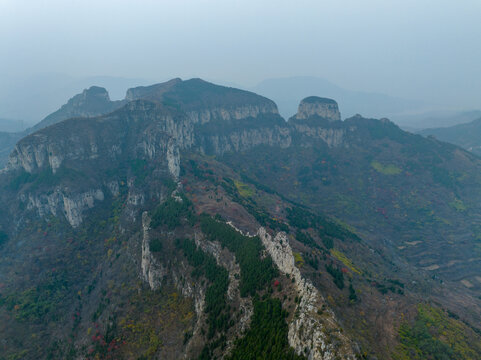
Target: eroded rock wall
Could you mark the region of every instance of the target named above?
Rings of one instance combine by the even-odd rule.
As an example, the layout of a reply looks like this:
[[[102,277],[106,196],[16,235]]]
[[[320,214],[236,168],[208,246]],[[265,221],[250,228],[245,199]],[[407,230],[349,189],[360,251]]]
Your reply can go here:
[[[353,345],[350,340],[342,334],[342,330],[333,312],[329,310],[328,305],[323,297],[310,281],[302,277],[300,270],[296,267],[293,254],[286,233],[280,232],[273,237],[262,226],[257,232],[267,250],[280,271],[294,279],[300,301],[297,306],[295,318],[289,323],[288,339],[290,346],[294,348],[297,354],[304,354],[308,348],[308,360],[355,359]]]

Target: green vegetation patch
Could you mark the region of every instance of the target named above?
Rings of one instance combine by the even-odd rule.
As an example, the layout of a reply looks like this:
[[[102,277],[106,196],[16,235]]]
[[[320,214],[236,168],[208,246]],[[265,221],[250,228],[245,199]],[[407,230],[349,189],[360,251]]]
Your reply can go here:
[[[220,266],[218,266],[214,257],[197,248],[196,244],[192,240],[184,239],[180,239],[176,241],[176,246],[182,250],[190,265],[195,268],[192,274],[195,279],[202,275],[206,277],[210,284],[206,291],[205,300],[206,304],[205,311],[208,315],[207,322],[209,326],[208,333],[208,338],[212,339],[217,332],[225,331],[228,329],[230,316],[227,308],[226,297],[229,282],[227,270]]]
[[[135,185],[140,185],[144,183],[147,177],[152,171],[152,170],[149,166],[147,161],[143,159],[136,159],[131,161],[130,165],[132,172],[135,177]]]
[[[163,247],[161,240],[157,238],[152,238],[149,243],[149,247],[151,252],[161,252]]]
[[[362,274],[362,271],[356,268],[350,259],[344,254],[338,250],[336,249],[331,249],[330,251],[332,256],[343,263],[343,264],[353,272],[354,272],[360,275]]]
[[[8,240],[8,236],[5,232],[0,230],[0,247],[5,244]]]
[[[254,195],[254,191],[246,184],[236,180],[234,180],[234,183],[238,192],[239,192],[240,196],[245,197],[251,197]]]
[[[194,215],[192,211],[192,205],[189,199],[183,194],[179,194],[180,200],[178,198],[170,197],[153,211],[151,224],[153,228],[163,225],[167,226],[169,229],[173,229],[181,224],[182,219],[186,219],[189,221],[194,221]]]
[[[304,264],[304,260],[301,254],[296,252],[293,253],[293,254],[295,262],[296,267],[301,268]]]
[[[231,360],[258,359],[273,360],[297,360],[306,359],[302,356],[299,356],[295,354],[293,349],[289,347],[287,336],[288,334],[288,327],[285,319],[289,314],[282,309],[281,301],[271,298],[264,301],[255,300],[254,305],[254,312],[250,328],[244,337],[236,341],[235,346],[229,358]]]
[[[448,204],[451,206],[451,207],[460,212],[463,212],[467,210],[467,208],[463,201],[457,198]]]
[[[113,329],[108,328],[105,334],[98,334],[99,329],[89,328],[87,332],[92,338],[92,343],[90,347],[94,349],[86,358],[91,359],[151,359],[158,358],[158,352],[163,345],[161,338],[179,336],[193,325],[194,316],[194,305],[192,299],[183,296],[170,286],[166,286],[159,290],[153,291],[148,288],[143,288],[139,291],[134,291],[128,299],[128,304],[120,319],[116,323]],[[122,341],[121,349],[110,351],[112,341]],[[115,336],[113,340],[109,333]]]
[[[332,238],[340,239],[341,240],[350,239],[359,240],[358,236],[350,231],[346,228],[324,217],[315,214],[305,209],[298,206],[294,206],[291,208],[287,208],[287,218],[290,224],[300,229],[307,229],[311,228],[317,230],[320,237],[327,248],[331,248],[333,246],[333,242]],[[299,240],[302,242],[306,240],[301,234]],[[295,235],[298,236],[299,232]],[[306,245],[310,245],[307,242]]]
[[[50,272],[46,280],[38,285],[19,292],[15,292],[3,297],[0,295],[0,306],[5,306],[7,310],[12,312],[17,320],[22,321],[31,321],[36,322],[41,320],[57,309],[58,305],[65,300],[69,286],[65,278],[62,274],[56,272],[54,273]]]
[[[417,315],[414,324],[403,323],[399,330],[400,343],[392,357],[397,360],[406,360],[437,359],[435,360],[462,359],[473,360],[478,359],[481,352],[481,336],[460,321],[451,317],[442,310],[428,305],[419,305]]]
[[[268,226],[273,229],[288,232],[290,228],[284,223],[276,219],[272,218],[268,211],[258,205],[254,199],[254,192],[250,186],[248,186],[251,196],[242,196],[234,180],[225,177],[220,184],[224,189],[228,195],[232,197],[232,200],[240,204],[263,226]],[[267,193],[273,194],[273,191],[257,183],[255,186]],[[250,181],[246,178],[243,178],[244,181]]]
[[[227,224],[216,220],[208,216],[201,216],[201,223],[202,232],[212,241],[218,241],[224,247],[225,247],[235,254],[236,258],[241,270],[240,289],[241,296],[253,295],[259,290],[263,290],[278,274],[278,272],[269,256],[261,258],[261,254],[264,248],[260,239],[258,236],[252,237],[245,236],[240,233]]]
[[[342,270],[332,264],[326,264],[325,268],[328,273],[332,276],[333,280],[333,281],[338,288],[342,290],[344,287],[344,278]]]
[[[396,166],[391,164],[386,165],[382,165],[380,162],[376,161],[371,161],[371,166],[378,172],[385,175],[396,175],[401,174],[402,170]]]

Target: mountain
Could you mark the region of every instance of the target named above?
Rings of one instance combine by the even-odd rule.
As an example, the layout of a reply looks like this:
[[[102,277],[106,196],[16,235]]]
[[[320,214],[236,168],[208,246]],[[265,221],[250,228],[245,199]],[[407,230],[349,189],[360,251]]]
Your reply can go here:
[[[92,86],[88,89],[85,89],[82,93],[75,96],[68,100],[68,102],[60,108],[60,109],[49,115],[30,129],[26,130],[30,133],[69,118],[76,117],[90,117],[111,112],[120,107],[124,104],[124,101],[111,101],[108,93],[106,89],[98,86]]]
[[[297,112],[297,106],[300,100],[313,94],[319,94],[337,100],[343,110],[344,117],[350,117],[359,113],[369,117],[389,117],[395,114],[422,108],[423,104],[418,101],[408,100],[391,97],[387,95],[347,90],[333,84],[325,79],[305,76],[306,77],[297,77],[269,79],[263,81],[250,90],[273,99],[278,104],[280,112],[284,117],[288,118]]]
[[[75,77],[63,74],[53,73],[46,73],[28,76],[20,76],[5,74],[1,74],[0,89],[0,118],[15,119],[21,119],[30,124],[34,124],[56,110],[67,100],[69,95],[78,93],[94,84],[109,90],[110,94],[113,99],[119,99],[123,98],[125,93],[128,88],[142,84],[149,84],[147,80],[107,76]]]
[[[415,114],[399,114],[391,116],[391,119],[404,129],[410,130],[413,132],[418,132],[422,129],[433,128],[442,128],[470,122],[481,117],[481,111],[477,110],[467,111],[459,111],[439,110],[437,111],[422,112]]]
[[[419,134],[426,136],[433,136],[440,140],[455,144],[464,148],[478,155],[481,155],[481,117],[468,123],[460,124],[453,126],[441,128],[432,128],[419,131]]]
[[[404,132],[392,122],[355,116],[342,121],[336,100],[311,95],[300,102],[297,112],[287,121],[280,116],[274,101],[247,91],[212,84],[199,79],[174,79],[165,83],[130,89],[122,106],[105,115],[67,119],[27,135],[16,144],[0,177],[0,328],[3,337],[1,358],[109,359],[252,359],[418,359],[437,358],[476,359],[481,351],[481,296],[479,236],[480,229],[481,159],[464,150],[443,142]]]
[[[70,99],[59,109],[45,118],[35,125],[21,132],[10,133],[0,132],[0,167],[4,167],[7,162],[8,156],[14,147],[16,142],[29,134],[48,126],[73,117],[89,117],[108,113],[122,106],[126,102],[122,101],[111,101],[108,92],[103,88],[96,86],[92,86],[88,89],[86,89],[81,93],[76,95]]]

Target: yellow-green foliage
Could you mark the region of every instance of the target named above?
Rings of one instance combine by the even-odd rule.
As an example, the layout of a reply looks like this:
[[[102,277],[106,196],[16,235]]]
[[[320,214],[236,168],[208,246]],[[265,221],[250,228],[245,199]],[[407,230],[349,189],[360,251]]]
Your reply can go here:
[[[336,218],[337,219],[334,219],[337,224],[350,232],[359,236],[359,234],[356,229],[352,226],[341,220]]]
[[[418,306],[418,312],[415,323],[412,325],[406,323],[402,324],[399,330],[400,344],[392,355],[395,360],[448,359],[461,359],[472,360],[479,359],[479,354],[481,354],[481,336],[475,332],[461,321],[451,317],[442,310],[428,305],[422,304]]]
[[[234,180],[234,183],[236,187],[238,192],[239,192],[240,196],[245,197],[252,197],[254,194],[253,190],[248,186],[248,185],[236,180]]]
[[[462,200],[456,198],[456,199],[449,203],[449,205],[458,211],[463,212],[467,210],[467,209],[466,205],[462,202]]]
[[[294,252],[293,254],[295,261],[295,265],[299,268],[301,268],[304,264],[304,260],[300,253]]]
[[[180,337],[192,323],[194,317],[192,299],[184,298],[176,292],[167,293],[168,289],[161,292],[156,292],[146,289],[144,289],[139,293],[130,298],[130,307],[125,317],[121,318],[119,322],[121,333],[121,338],[126,340],[125,354],[128,359],[136,354],[142,353],[147,358],[154,358],[156,354],[162,345],[161,338],[166,336],[171,337],[173,333],[178,333]]]
[[[371,165],[376,171],[385,175],[396,175],[401,174],[402,170],[394,165],[390,164],[386,165],[382,165],[379,161],[373,161],[372,160]]]
[[[336,249],[331,249],[331,255],[341,262],[349,269],[353,272],[354,272],[360,275],[362,274],[362,271],[356,268],[350,259],[344,254],[338,250]]]

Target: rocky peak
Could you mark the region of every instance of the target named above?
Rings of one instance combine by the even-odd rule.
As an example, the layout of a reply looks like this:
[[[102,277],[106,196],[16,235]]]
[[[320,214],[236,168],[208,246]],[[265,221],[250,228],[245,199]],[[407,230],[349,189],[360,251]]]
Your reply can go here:
[[[217,85],[208,82],[201,79],[180,80],[178,77],[167,82],[153,85],[133,88],[128,90],[126,96],[126,101],[139,100],[145,100],[159,102],[164,104],[173,106],[185,112],[194,123],[205,123],[216,120],[237,120],[252,117],[256,117],[260,114],[278,114],[278,110],[276,104],[272,101],[266,98],[248,91]]]
[[[90,88],[83,90],[83,92],[71,98],[61,109],[63,109],[71,112],[78,111],[78,115],[76,113],[75,116],[94,116],[101,114],[106,109],[110,110],[112,102],[106,89],[102,87],[95,86],[91,86]]]
[[[96,86],[91,86],[90,88],[86,89],[80,94],[71,99],[70,102],[84,102],[88,101],[97,100],[108,102],[110,102],[110,98],[108,92],[105,88]]]
[[[164,93],[168,91],[177,84],[183,81],[179,78],[175,78],[166,82],[152,85],[148,86],[142,86],[131,88],[127,90],[125,100],[128,101],[141,100],[139,99],[148,100],[154,100],[161,101]]]
[[[48,126],[73,117],[91,117],[106,114],[115,110],[122,106],[126,102],[122,101],[111,101],[108,92],[104,87],[92,86],[90,88],[83,90],[83,92],[72,97],[57,111],[49,115],[33,127],[27,130],[27,133],[32,133]]]
[[[337,102],[331,99],[314,96],[310,96],[302,100],[299,105],[297,113],[295,117],[297,119],[306,119],[313,116],[316,116],[327,119],[330,121],[336,121],[341,120],[341,118]]]

